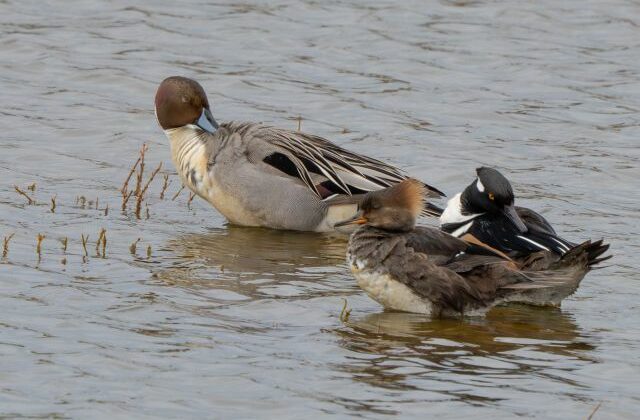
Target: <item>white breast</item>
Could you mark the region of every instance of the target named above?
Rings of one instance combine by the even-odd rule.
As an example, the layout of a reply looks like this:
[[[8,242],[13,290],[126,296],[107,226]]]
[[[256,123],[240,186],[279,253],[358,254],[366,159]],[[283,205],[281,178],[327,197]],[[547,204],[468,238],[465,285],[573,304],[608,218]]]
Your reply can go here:
[[[456,224],[471,220],[476,217],[481,215],[483,213],[464,215],[462,214],[461,203],[461,193],[458,193],[449,200],[445,209],[440,217],[440,225],[447,224]]]
[[[356,228],[353,226],[349,226],[341,228],[335,228],[334,225],[339,222],[349,219],[357,213],[358,209],[358,204],[341,204],[339,205],[335,205],[329,206],[325,216],[315,229],[318,232],[328,232],[336,230],[345,233],[350,233]]]
[[[172,159],[184,185],[211,204],[232,223],[247,226],[262,226],[261,220],[249,211],[234,192],[230,192],[220,186],[215,177],[215,171],[210,170],[208,163],[211,157],[207,155],[207,148],[204,142],[199,139],[200,131],[189,126],[164,131],[171,142]]]
[[[221,188],[214,177],[206,177],[205,181],[199,189],[201,192],[201,196],[207,200],[211,204],[227,219],[234,224],[245,226],[263,226],[263,223],[257,215],[249,211],[242,201],[238,197],[236,194],[230,193],[225,189]]]
[[[386,308],[407,312],[432,315],[432,306],[431,302],[418,296],[408,287],[394,279],[390,275],[373,270],[366,269],[366,263],[362,261],[355,261],[350,267],[359,286],[373,299],[382,305]]]

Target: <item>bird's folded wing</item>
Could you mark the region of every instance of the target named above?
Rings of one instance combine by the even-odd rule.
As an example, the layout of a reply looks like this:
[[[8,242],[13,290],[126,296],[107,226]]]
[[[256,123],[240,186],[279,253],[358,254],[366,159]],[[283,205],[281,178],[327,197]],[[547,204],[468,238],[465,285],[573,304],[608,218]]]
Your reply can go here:
[[[406,179],[406,175],[396,168],[381,161],[351,152],[336,145],[323,138],[305,133],[281,129],[259,124],[244,124],[235,123],[229,127],[242,130],[246,136],[246,147],[253,161],[261,160],[276,167],[289,175],[298,176],[316,195],[321,196],[318,187],[318,174],[329,183],[322,186],[336,193],[349,195],[382,189]],[[433,187],[427,186],[432,195],[441,196],[441,192]]]

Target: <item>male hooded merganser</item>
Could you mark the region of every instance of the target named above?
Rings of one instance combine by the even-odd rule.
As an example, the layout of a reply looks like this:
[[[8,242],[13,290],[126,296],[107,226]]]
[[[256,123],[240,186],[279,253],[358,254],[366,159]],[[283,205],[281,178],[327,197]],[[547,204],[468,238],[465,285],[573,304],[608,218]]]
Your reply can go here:
[[[256,123],[234,122],[218,124],[213,117],[205,91],[195,80],[176,76],[165,79],[160,85],[154,98],[157,120],[170,141],[172,158],[184,185],[209,202],[233,224],[305,231],[332,231],[336,221],[343,220],[356,212],[358,204],[367,192],[385,188],[406,179],[406,175],[396,168],[377,160],[348,151],[320,137],[300,132],[276,128]],[[442,210],[435,206],[429,206],[424,213],[439,216]],[[429,195],[439,197],[445,195],[435,188],[426,185]]]
[[[499,253],[490,255],[483,249],[435,228],[415,227],[416,218],[422,210],[424,187],[420,182],[409,179],[384,190],[370,193],[361,203],[359,214],[337,225],[355,224],[363,225],[351,235],[347,252],[347,261],[360,287],[386,308],[438,316],[464,313],[481,314],[498,303],[511,302],[558,306],[562,299],[572,294],[592,265],[602,261],[598,257],[609,248],[600,241],[584,243],[573,247],[561,257],[547,250],[538,252],[521,259],[511,259]]]
[[[448,201],[447,206],[440,218],[440,226],[442,230],[476,245],[502,253],[510,257],[520,257],[539,251],[548,251],[561,256],[566,254],[577,245],[560,237],[546,219],[531,209],[514,206],[514,195],[512,187],[508,180],[497,170],[489,167],[481,167],[476,170],[477,177],[462,193],[458,193]]]

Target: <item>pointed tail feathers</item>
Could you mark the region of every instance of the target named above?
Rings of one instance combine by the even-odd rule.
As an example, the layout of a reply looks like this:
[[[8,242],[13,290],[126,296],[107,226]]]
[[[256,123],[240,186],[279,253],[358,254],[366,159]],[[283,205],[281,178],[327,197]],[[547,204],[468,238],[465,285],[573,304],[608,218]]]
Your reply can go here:
[[[422,183],[425,188],[425,197],[424,208],[421,213],[422,216],[429,216],[440,217],[444,210],[438,206],[435,205],[429,202],[428,199],[433,197],[434,198],[447,197],[444,193],[438,189],[426,183]]]
[[[446,194],[445,194],[440,190],[428,184],[424,183],[423,184],[426,190],[426,196],[428,197],[432,197],[437,198],[446,197]]]
[[[582,266],[569,266],[554,270],[534,271],[526,271],[522,272],[523,276],[527,278],[528,281],[512,284],[501,287],[502,296],[505,302],[515,302],[529,304],[539,306],[559,306],[562,300],[573,294],[577,289],[588,270],[583,264]]]
[[[588,249],[589,258],[588,259],[588,266],[592,267],[598,264],[611,258],[613,255],[609,255],[602,257],[603,254],[609,249],[610,245],[603,243],[602,239],[591,244],[591,245]]]
[[[584,265],[585,267],[590,268],[598,264],[611,258],[611,255],[601,257],[609,248],[609,244],[605,244],[602,239],[594,242],[590,240],[582,243],[573,247],[565,254],[561,258],[552,268],[559,267],[564,267]]]
[[[601,257],[609,248],[609,244],[604,244],[602,239],[594,242],[587,241],[572,248],[557,261],[544,270],[527,270],[520,272],[528,281],[519,282],[501,287],[505,301],[518,302],[539,305],[547,305],[558,306],[562,300],[574,293],[587,272],[594,266],[612,257],[610,256]]]
[[[440,217],[443,211],[443,209],[427,201],[425,204],[424,208],[421,213],[424,216],[429,216]]]

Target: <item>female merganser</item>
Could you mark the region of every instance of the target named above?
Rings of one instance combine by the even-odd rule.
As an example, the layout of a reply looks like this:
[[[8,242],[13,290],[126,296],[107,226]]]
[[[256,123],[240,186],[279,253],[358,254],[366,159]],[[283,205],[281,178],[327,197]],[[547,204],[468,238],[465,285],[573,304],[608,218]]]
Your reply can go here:
[[[155,108],[158,121],[170,141],[172,158],[183,183],[195,193],[209,202],[233,224],[305,231],[332,231],[336,221],[343,220],[356,212],[358,204],[367,192],[382,189],[406,179],[406,175],[396,168],[377,160],[348,151],[320,137],[295,131],[280,129],[256,123],[234,122],[219,124],[214,120],[204,89],[194,80],[178,76],[166,78],[158,88],[155,99]],[[442,210],[435,206],[429,206],[424,213],[439,216]],[[439,197],[444,195],[437,189],[426,185],[429,195]]]
[[[562,299],[572,294],[592,265],[602,260],[599,256],[609,248],[600,241],[588,241],[573,247],[561,257],[549,251],[536,252],[522,259],[511,259],[499,253],[488,254],[486,249],[477,247],[438,229],[426,227],[415,227],[416,218],[422,210],[425,190],[421,182],[408,179],[385,190],[370,193],[363,201],[357,216],[336,225],[363,225],[350,236],[347,254],[347,261],[360,287],[386,308],[435,316],[449,316],[459,314],[482,314],[497,303],[510,302],[558,306]]]

